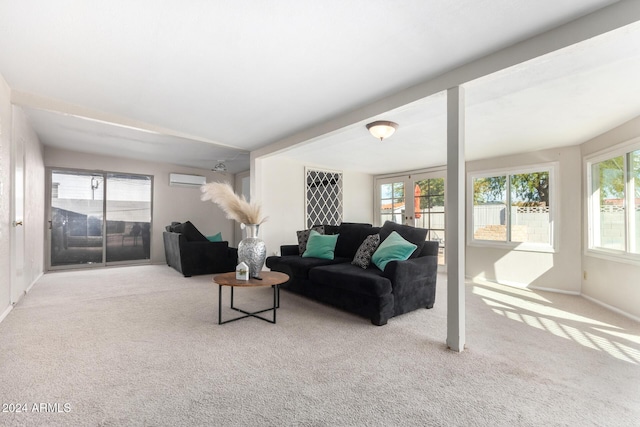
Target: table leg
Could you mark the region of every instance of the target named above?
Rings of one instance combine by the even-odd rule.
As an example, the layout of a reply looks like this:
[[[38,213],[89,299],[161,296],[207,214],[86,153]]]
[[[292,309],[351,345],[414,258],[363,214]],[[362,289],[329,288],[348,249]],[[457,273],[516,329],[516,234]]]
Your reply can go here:
[[[252,312],[246,311],[238,307],[234,306],[234,286],[230,286],[230,308],[245,315],[223,321],[222,318],[222,290],[223,286],[219,284],[218,303],[218,323],[219,325],[231,322],[248,317],[254,317],[270,323],[276,324],[277,310],[280,306],[280,289],[279,285],[271,285],[273,292],[273,302],[272,307]],[[271,319],[258,315],[270,311],[274,312]]]
[[[219,294],[218,315],[219,313],[218,320],[218,321],[219,326],[222,322],[221,310],[222,292],[222,285],[219,285]]]
[[[272,285],[274,292],[274,299],[273,304],[274,302],[273,315],[273,322],[275,325],[276,321],[276,314],[279,303],[278,298],[278,287],[279,286],[275,285],[273,287]]]

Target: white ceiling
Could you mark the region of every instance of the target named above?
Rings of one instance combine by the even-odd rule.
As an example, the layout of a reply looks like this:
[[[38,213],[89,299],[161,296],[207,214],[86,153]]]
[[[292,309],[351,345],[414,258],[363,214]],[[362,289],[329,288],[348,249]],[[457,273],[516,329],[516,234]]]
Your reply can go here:
[[[258,0],[177,2],[168,0],[85,2],[68,0],[0,0],[0,70],[45,145],[210,169],[219,160],[227,160],[231,173],[248,169],[248,152],[278,141],[430,79],[472,61],[617,2],[610,0],[439,0],[388,0],[262,1]],[[472,159],[579,143],[639,115],[640,31],[635,24],[467,84],[467,158]],[[284,154],[310,163],[379,174],[445,164],[444,94],[439,94],[388,112],[383,118],[401,124],[394,137],[381,143],[367,134],[362,121],[309,141]]]

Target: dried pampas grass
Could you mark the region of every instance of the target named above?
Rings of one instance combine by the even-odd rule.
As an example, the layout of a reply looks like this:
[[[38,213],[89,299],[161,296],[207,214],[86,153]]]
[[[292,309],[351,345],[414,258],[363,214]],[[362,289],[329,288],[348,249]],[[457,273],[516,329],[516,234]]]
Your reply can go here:
[[[260,224],[266,221],[267,217],[262,216],[261,212],[262,208],[258,202],[249,202],[243,197],[236,195],[230,184],[226,182],[212,182],[203,185],[201,188],[202,194],[201,198],[203,201],[210,200],[218,205],[225,213],[228,218],[243,224]]]

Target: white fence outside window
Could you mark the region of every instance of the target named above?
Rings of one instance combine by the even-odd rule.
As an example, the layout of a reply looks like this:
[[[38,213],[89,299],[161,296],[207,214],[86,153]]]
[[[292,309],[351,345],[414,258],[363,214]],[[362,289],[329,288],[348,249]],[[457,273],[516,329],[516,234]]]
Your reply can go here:
[[[511,206],[511,241],[519,242],[542,243],[550,244],[550,218],[549,207],[545,206],[531,207]],[[494,204],[492,205],[477,205],[473,207],[474,239],[479,240],[507,241],[506,218],[507,206],[503,204]]]

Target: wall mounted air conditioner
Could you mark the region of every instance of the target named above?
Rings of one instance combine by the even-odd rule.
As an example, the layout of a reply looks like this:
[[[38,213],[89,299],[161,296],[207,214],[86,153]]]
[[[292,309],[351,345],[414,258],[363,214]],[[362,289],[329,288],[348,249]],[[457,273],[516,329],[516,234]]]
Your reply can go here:
[[[206,179],[204,176],[190,175],[184,174],[170,173],[169,182],[170,186],[195,187],[200,187],[206,183]]]

